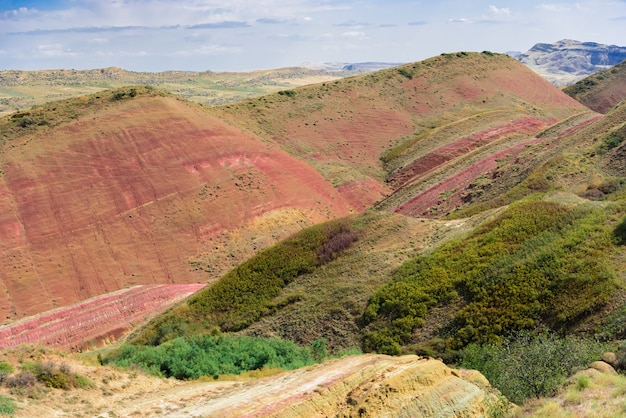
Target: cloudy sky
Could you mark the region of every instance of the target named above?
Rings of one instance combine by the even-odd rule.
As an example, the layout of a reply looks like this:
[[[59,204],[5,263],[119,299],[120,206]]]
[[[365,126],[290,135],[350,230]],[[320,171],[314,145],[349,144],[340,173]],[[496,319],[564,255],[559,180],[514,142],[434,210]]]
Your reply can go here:
[[[87,69],[114,66],[136,71],[192,70],[233,71],[294,66],[312,62],[356,62],[377,61],[399,63],[416,61],[445,52],[490,50],[495,52],[526,51],[536,43],[570,39],[626,46],[626,0],[537,1],[533,0],[506,1],[488,0],[132,0],[0,0],[0,69],[20,69],[24,70],[62,68]]]

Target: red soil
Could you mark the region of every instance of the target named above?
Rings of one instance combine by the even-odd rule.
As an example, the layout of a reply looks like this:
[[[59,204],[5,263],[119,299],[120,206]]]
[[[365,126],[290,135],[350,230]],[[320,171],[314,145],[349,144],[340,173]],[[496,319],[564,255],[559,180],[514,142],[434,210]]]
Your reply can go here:
[[[498,167],[498,160],[505,158],[511,159],[520,153],[528,145],[539,143],[547,140],[543,138],[524,142],[509,148],[493,154],[488,157],[448,178],[436,185],[422,192],[417,196],[406,202],[394,210],[394,212],[415,217],[431,217],[446,214],[456,207],[461,204],[461,197],[468,186],[479,177],[490,172]]]
[[[37,344],[76,351],[96,345],[102,340],[110,337],[117,338],[122,334],[142,323],[147,319],[189,296],[205,286],[196,284],[184,285],[160,285],[138,286],[87,300],[69,307],[54,310],[32,317],[20,320],[8,325],[0,327],[0,349],[21,344]]]
[[[314,169],[274,146],[230,126],[199,109],[170,97],[137,97],[90,116],[86,116],[36,137],[16,141],[0,155],[0,164],[5,172],[0,177],[0,314],[6,319],[15,319],[137,284],[194,283],[215,280],[225,269],[213,265],[214,277],[190,265],[189,261],[200,253],[225,251],[224,231],[246,231],[258,216],[280,209],[295,208],[306,214],[309,224],[348,214],[352,208],[332,186]],[[287,231],[295,232],[301,224],[284,225]]]
[[[497,140],[517,133],[521,133],[527,135],[533,135],[550,124],[531,117],[524,117],[510,122],[501,124],[497,126],[478,132],[445,145],[423,156],[419,157],[407,166],[389,177],[389,182],[394,189],[398,189],[420,178],[451,160],[469,153],[474,150],[489,144]],[[551,123],[555,123],[552,119]]]
[[[478,177],[488,174],[493,174],[498,167],[498,160],[506,160],[515,165],[516,159],[527,146],[542,143],[548,145],[543,151],[550,149],[563,139],[568,137],[601,118],[601,115],[594,115],[572,126],[563,129],[550,136],[535,138],[520,142],[513,146],[495,153],[445,179],[436,185],[431,187],[394,209],[394,212],[416,217],[433,217],[447,214],[462,204],[462,199],[467,189]],[[528,129],[535,129],[531,124]]]

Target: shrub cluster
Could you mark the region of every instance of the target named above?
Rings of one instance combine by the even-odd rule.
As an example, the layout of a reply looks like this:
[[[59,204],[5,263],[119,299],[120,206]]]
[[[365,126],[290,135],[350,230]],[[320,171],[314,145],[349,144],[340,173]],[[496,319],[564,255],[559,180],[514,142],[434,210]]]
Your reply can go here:
[[[368,326],[364,339],[364,350],[400,354],[402,345],[409,343],[414,330],[424,323],[432,307],[447,305],[452,302],[463,302],[464,307],[457,313],[454,322],[453,338],[449,342],[450,347],[459,348],[473,342],[497,342],[510,331],[533,328],[541,322],[555,329],[562,329],[572,325],[584,315],[597,309],[608,301],[616,289],[615,274],[609,267],[610,250],[613,246],[613,236],[608,227],[604,210],[590,206],[571,208],[548,202],[526,200],[511,206],[504,214],[463,241],[451,242],[427,256],[418,257],[404,264],[390,282],[374,294],[365,310],[364,319]]]
[[[471,344],[461,351],[459,365],[464,368],[477,369],[488,379],[490,383],[511,401],[519,404],[529,398],[553,395],[560,385],[573,373],[588,366],[591,362],[600,358],[604,347],[596,341],[579,339],[571,336],[562,338],[550,333],[545,333],[534,336],[526,332],[511,335],[500,345],[489,344],[485,345]]]
[[[14,414],[17,410],[17,406],[15,402],[12,398],[2,395],[0,395],[0,415],[7,416],[13,416]]]
[[[0,382],[10,388],[32,388],[39,384],[51,388],[61,389],[86,388],[93,386],[92,382],[84,376],[72,373],[69,366],[64,363],[59,365],[53,362],[27,362],[22,365],[19,372],[15,373],[14,367],[9,363],[5,361],[0,361]]]
[[[619,128],[614,130],[602,138],[602,142],[598,148],[598,153],[603,153],[619,146],[623,143],[626,138],[626,123]]]
[[[221,331],[238,331],[245,328],[273,309],[272,301],[282,289],[299,276],[312,271],[319,266],[332,260],[352,245],[357,239],[356,233],[352,231],[349,223],[344,220],[338,220],[308,228],[274,246],[261,252],[229,272],[218,281],[190,298],[187,303],[162,316],[133,341],[135,344],[158,345],[178,336],[189,335],[203,331],[210,331],[216,327]]]
[[[196,379],[202,376],[211,376],[215,378],[224,374],[238,374],[247,371],[269,368],[295,369],[314,363],[311,349],[298,347],[294,342],[277,339],[266,339],[250,337],[206,334],[189,338],[180,337],[157,346],[139,346],[126,344],[103,359],[103,363],[112,363],[124,367],[137,367],[153,375],[186,379]],[[324,354],[325,348],[324,343],[317,343],[313,349],[316,355]]]

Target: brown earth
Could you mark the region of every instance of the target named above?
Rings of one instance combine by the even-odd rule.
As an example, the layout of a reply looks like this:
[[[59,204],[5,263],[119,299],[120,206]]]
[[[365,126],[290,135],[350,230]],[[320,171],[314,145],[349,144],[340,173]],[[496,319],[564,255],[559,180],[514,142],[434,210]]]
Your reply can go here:
[[[441,416],[475,417],[484,416],[489,402],[494,402],[495,396],[483,376],[476,372],[450,369],[440,361],[413,356],[393,357],[378,355],[362,355],[328,361],[321,364],[260,379],[242,379],[238,381],[187,382],[153,378],[103,367],[92,367],[73,363],[67,359],[61,359],[75,371],[90,378],[97,386],[93,389],[65,391],[53,390],[41,400],[24,399],[19,402],[20,410],[15,414],[16,418],[27,417],[97,416],[102,417],[122,416],[143,417],[167,416],[172,417],[326,417],[330,416],[349,417],[412,416],[434,417]]]
[[[64,306],[98,295],[135,285],[175,283],[203,283],[216,279],[229,268],[266,246],[307,225],[348,214],[353,207],[312,168],[272,145],[240,131],[213,117],[203,110],[172,97],[140,96],[83,115],[69,123],[10,141],[0,154],[0,259],[1,269],[0,315],[10,320]],[[246,251],[232,252],[228,245],[243,235],[247,242]],[[278,216],[280,223],[270,221]],[[222,261],[214,254],[223,254]]]

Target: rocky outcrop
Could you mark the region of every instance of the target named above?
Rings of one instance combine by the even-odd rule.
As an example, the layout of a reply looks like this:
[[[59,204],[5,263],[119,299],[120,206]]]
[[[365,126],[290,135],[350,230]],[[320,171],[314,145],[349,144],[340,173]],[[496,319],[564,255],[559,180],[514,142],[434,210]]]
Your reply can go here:
[[[440,361],[412,356],[392,357],[381,355],[364,355],[339,359],[309,368],[301,369],[226,389],[222,386],[216,393],[195,394],[196,402],[178,409],[166,395],[160,399],[170,405],[168,417],[209,416],[250,417],[380,417],[384,416],[405,417],[472,417],[485,416],[487,405],[496,399],[485,378],[477,372],[453,370]],[[206,385],[205,391],[212,386]]]
[[[542,43],[536,44],[528,51],[518,56],[518,60],[557,86],[569,85],[585,77],[618,64],[626,59],[626,47],[611,45],[606,45],[593,42],[581,42],[573,40],[562,40],[552,44]]]

